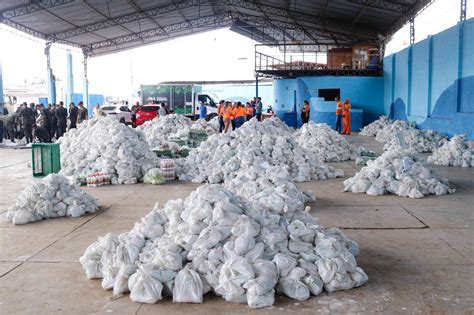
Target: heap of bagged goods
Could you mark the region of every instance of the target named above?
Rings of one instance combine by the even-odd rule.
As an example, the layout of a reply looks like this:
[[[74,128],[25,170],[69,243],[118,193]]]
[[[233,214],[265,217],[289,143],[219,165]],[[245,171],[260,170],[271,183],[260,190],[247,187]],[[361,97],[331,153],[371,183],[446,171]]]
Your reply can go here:
[[[217,116],[210,119],[212,120],[207,121],[203,119],[196,120],[193,124],[191,128],[196,128],[196,129],[200,128],[206,130],[207,134],[209,135],[214,134],[219,132],[219,126],[220,126],[218,117]]]
[[[292,130],[277,117],[259,122],[255,119],[248,121],[241,127],[230,133],[212,135],[197,148],[191,151],[179,171],[179,179],[184,180],[191,180],[195,182],[223,183],[227,178],[232,179],[240,169],[245,170],[254,165],[267,164],[271,166],[284,166],[295,181],[308,181],[314,179],[322,179],[342,177],[344,172],[326,165],[319,161],[315,154],[303,148],[295,141]]]
[[[456,135],[447,142],[442,146],[435,150],[434,150],[432,155],[428,157],[428,162],[432,164],[445,166],[468,167],[474,167],[474,149],[469,142],[464,136]]]
[[[444,178],[439,178],[423,161],[414,149],[405,149],[403,150],[389,150],[373,161],[367,161],[367,165],[352,177],[343,182],[344,188],[344,192],[365,193],[369,195],[382,195],[388,193],[404,197],[417,198],[422,198],[426,195],[441,195],[455,192],[455,190],[450,188],[448,180]]]
[[[133,184],[142,179],[143,176],[148,170],[158,166],[159,160],[151,150],[143,134],[125,125],[120,123],[115,119],[108,117],[100,117],[94,119],[88,120],[78,125],[78,129],[71,129],[62,137],[57,141],[60,145],[61,157],[61,169],[60,173],[69,176],[87,176],[92,173],[101,172],[110,175],[112,184]]]
[[[301,191],[295,184],[285,167],[272,167],[267,165],[263,167],[253,166],[245,170],[241,169],[235,174],[235,178],[226,180],[223,185],[232,192],[248,200],[251,200],[263,210],[269,210],[277,212],[283,212],[294,211],[307,203],[315,202],[316,198],[313,192],[309,191]]]
[[[295,132],[296,142],[302,147],[314,153],[324,162],[336,162],[350,160],[355,160],[357,155],[357,151],[355,147],[350,144],[345,138],[326,124],[315,124],[314,122],[310,122],[303,125],[302,128]]]
[[[420,153],[425,153],[432,152],[443,145],[447,140],[447,138],[436,132],[431,130],[419,130],[411,127],[404,130],[396,131],[392,132],[390,139],[384,146],[384,150],[388,150],[392,148],[396,150],[400,148],[398,141],[394,135],[395,134],[400,133],[403,137],[405,142],[407,146],[414,149]]]
[[[186,198],[168,201],[163,208],[156,207],[128,232],[115,236],[110,233],[100,238],[86,249],[80,261],[87,277],[102,279],[102,288],[111,289],[116,297],[128,291],[132,301],[143,303],[155,303],[165,296],[172,296],[174,302],[202,303],[203,295],[211,291],[229,302],[246,303],[254,309],[274,305],[275,292],[299,300],[307,300],[311,295],[318,295],[324,290],[330,292],[349,289],[363,285],[368,279],[364,271],[358,266],[355,258],[359,252],[358,244],[348,239],[337,229],[324,229],[308,212],[310,208],[300,204],[296,207],[284,203],[292,197],[281,198],[279,206],[270,205],[264,210],[260,209],[262,200],[258,203],[244,199],[220,185],[204,184]]]
[[[162,142],[168,140],[169,135],[174,134],[183,129],[188,128],[192,125],[192,120],[182,115],[174,114],[170,114],[150,121],[146,121],[144,124],[137,127],[137,130],[142,131],[145,135],[147,141],[152,149],[160,146]]]
[[[71,217],[78,217],[88,213],[92,213],[98,210],[98,206],[95,200],[86,193],[80,190],[78,186],[71,184],[69,180],[64,176],[56,174],[51,174],[39,181],[33,182],[23,190],[15,202],[15,204],[8,209],[6,216],[14,224],[24,224],[37,221],[44,219],[68,216]]]
[[[163,141],[159,147],[153,148],[153,150],[158,157],[161,158],[183,158],[188,156],[190,148],[185,144],[180,145],[180,142],[176,142],[171,140],[169,141]]]
[[[362,128],[360,132],[359,131],[359,135],[366,136],[370,136],[374,137],[377,136],[378,132],[380,131],[386,126],[392,123],[392,120],[387,116],[380,116],[378,120],[376,120]]]

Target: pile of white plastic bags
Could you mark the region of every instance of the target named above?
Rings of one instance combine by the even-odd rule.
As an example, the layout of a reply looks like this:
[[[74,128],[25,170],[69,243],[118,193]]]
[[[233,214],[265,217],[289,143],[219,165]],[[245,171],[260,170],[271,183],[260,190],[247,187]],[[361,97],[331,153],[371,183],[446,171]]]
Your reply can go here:
[[[143,133],[125,125],[110,117],[98,117],[79,124],[77,129],[71,129],[62,137],[57,141],[60,145],[61,159],[61,169],[60,173],[69,176],[85,176],[97,172],[101,172],[111,175],[112,180],[112,184],[133,184],[142,179],[147,171],[158,166],[159,162],[157,157],[151,150],[147,142]]]
[[[197,148],[191,151],[189,155],[181,166],[179,177],[183,180],[189,180],[196,182],[220,183],[226,181],[226,179],[235,177],[235,173],[240,170],[246,170],[255,165],[260,167],[267,166],[278,166],[285,167],[294,180],[298,182],[319,179],[342,177],[343,171],[323,164],[314,153],[301,147],[296,141],[292,130],[276,117],[260,122],[254,119],[247,122],[241,127],[232,132],[212,135]]]
[[[61,175],[55,174],[50,174],[41,180],[30,183],[20,194],[13,205],[8,210],[6,216],[13,224],[19,225],[50,218],[54,218],[67,216],[72,217],[78,217],[88,213],[94,213],[99,207],[93,197],[80,190],[78,186],[70,183],[69,179]]]
[[[275,294],[282,294],[297,300],[306,300],[312,295],[318,295],[324,290],[328,292],[350,289],[364,284],[368,279],[364,271],[357,266],[356,257],[359,252],[359,245],[345,237],[339,229],[324,229],[308,212],[310,208],[301,203],[289,204],[299,193],[288,192],[288,196],[281,198],[283,205],[272,204],[262,207],[265,199],[249,191],[248,196],[256,199],[247,199],[237,195],[221,185],[204,184],[186,198],[168,201],[163,208],[157,207],[135,224],[132,230],[117,236],[110,234],[101,237],[87,248],[80,260],[87,277],[102,279],[102,288],[112,290],[116,296],[129,292],[131,300],[142,303],[156,303],[165,296],[172,296],[174,302],[202,303],[203,295],[211,291],[231,303],[245,303],[254,308],[274,305]],[[287,188],[277,178],[272,178],[268,185],[279,191],[278,196],[285,196]],[[262,182],[256,185],[267,185]]]
[[[296,141],[301,147],[314,153],[321,161],[328,162],[336,162],[350,160],[355,160],[357,156],[357,149],[353,146],[341,135],[326,124],[317,124],[313,122],[309,122],[296,131],[295,134]]]
[[[428,162],[432,164],[446,166],[469,167],[474,167],[474,148],[472,148],[471,142],[466,139],[465,136],[460,135],[456,135],[447,142],[442,146],[435,150],[432,155],[428,157]]]

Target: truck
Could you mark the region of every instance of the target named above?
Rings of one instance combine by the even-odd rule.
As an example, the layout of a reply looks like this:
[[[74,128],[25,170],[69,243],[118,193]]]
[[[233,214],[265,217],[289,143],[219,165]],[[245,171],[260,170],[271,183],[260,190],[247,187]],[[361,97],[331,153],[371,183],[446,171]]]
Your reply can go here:
[[[184,115],[193,119],[199,118],[199,113],[200,105],[203,104],[207,106],[207,113],[206,120],[209,120],[217,116],[217,108],[218,104],[214,98],[208,93],[202,93],[202,86],[197,84],[185,83],[176,84],[172,83],[159,83],[161,84],[149,85],[140,85],[140,96],[142,105],[151,104],[158,104],[165,103],[175,113]]]

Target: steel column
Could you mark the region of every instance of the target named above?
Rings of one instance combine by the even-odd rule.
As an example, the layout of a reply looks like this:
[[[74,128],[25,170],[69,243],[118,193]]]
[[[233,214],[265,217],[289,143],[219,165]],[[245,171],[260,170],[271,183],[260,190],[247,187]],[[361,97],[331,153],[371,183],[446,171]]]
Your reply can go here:
[[[87,50],[83,50],[83,58],[84,56],[83,64],[84,68],[83,87],[83,95],[82,100],[84,105],[86,109],[89,109],[89,103],[88,78],[88,54]]]
[[[413,45],[415,41],[415,24],[414,19],[416,18],[412,17],[410,19],[410,45]]]
[[[55,78],[51,67],[50,58],[50,50],[52,43],[53,42],[46,42],[46,45],[44,53],[45,53],[47,64],[46,71],[47,69],[47,79],[48,99],[48,103],[52,104],[56,103],[56,95]]]
[[[70,103],[73,102],[73,92],[74,94],[73,87],[73,72],[72,59],[72,55],[70,51],[68,51],[67,54],[67,89],[66,102],[66,106],[69,106]]]
[[[467,0],[461,0],[460,13],[460,21],[465,21],[466,19],[467,4]]]
[[[0,114],[3,114],[4,99],[3,94],[3,83],[2,68],[2,64],[1,55],[0,58]]]

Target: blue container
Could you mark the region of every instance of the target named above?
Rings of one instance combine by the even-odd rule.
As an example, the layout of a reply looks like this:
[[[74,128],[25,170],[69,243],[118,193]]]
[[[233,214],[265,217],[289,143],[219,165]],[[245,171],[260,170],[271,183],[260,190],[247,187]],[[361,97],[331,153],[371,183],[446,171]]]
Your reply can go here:
[[[285,112],[284,115],[283,120],[289,127],[296,128],[297,126],[297,117],[296,112]]]

